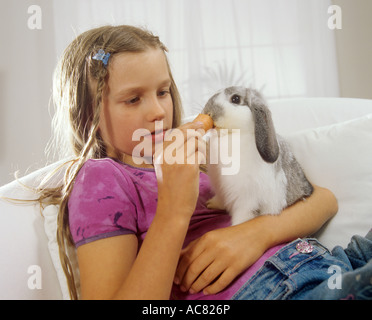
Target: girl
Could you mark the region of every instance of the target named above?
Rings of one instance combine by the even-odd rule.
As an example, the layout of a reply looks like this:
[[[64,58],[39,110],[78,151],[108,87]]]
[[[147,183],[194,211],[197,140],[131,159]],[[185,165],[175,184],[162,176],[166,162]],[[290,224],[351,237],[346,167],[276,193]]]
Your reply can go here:
[[[265,260],[286,249],[282,243],[313,233],[337,212],[337,202],[331,191],[318,187],[306,202],[300,202],[286,209],[279,216],[262,216],[231,228],[226,212],[208,210],[204,204],[212,196],[207,176],[199,170],[198,162],[186,161],[194,157],[204,157],[199,123],[188,123],[180,126],[181,112],[180,98],[167,61],[165,46],[149,32],[130,26],[106,26],[88,31],[78,36],[65,51],[56,70],[54,82],[54,100],[57,107],[55,123],[60,125],[60,135],[68,133],[69,139],[57,139],[59,148],[70,142],[74,159],[67,170],[64,185],[58,189],[44,190],[41,200],[60,204],[57,238],[60,248],[60,254],[69,283],[72,298],[78,297],[75,285],[76,276],[66,253],[68,246],[76,245],[80,274],[81,296],[86,299],[133,299],[206,298],[231,299],[249,279],[253,279],[252,275],[261,268]],[[171,142],[164,142],[164,148],[155,154],[140,154],[155,161],[138,165],[133,151],[140,142],[132,139],[133,131],[142,128],[152,133],[142,138],[155,148],[172,129],[177,127],[182,139],[176,139],[176,149],[182,149],[190,138],[200,141],[184,153],[184,163],[172,164],[162,161],[166,148]],[[155,131],[157,120],[162,122],[164,131]],[[193,135],[186,135],[187,129],[192,129]],[[68,131],[64,121],[69,122]],[[300,259],[301,254],[292,259]]]

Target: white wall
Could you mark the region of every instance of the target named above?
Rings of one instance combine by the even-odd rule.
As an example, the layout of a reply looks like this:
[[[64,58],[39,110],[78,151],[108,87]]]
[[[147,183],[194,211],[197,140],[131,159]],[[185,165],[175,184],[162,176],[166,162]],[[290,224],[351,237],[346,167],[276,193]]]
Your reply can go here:
[[[1,45],[0,56],[0,170],[0,186],[14,179],[14,171],[19,169],[22,176],[27,169],[32,170],[45,164],[44,148],[50,136],[50,117],[48,109],[49,100],[51,95],[52,74],[56,59],[53,45],[49,46],[40,45],[44,43],[53,43],[53,30],[51,1],[14,1],[0,0],[0,41]],[[29,6],[36,3],[42,6],[42,30],[30,30],[27,23],[30,16],[27,11]]]
[[[53,16],[55,12],[52,0],[0,0],[0,127],[0,186],[12,180],[14,171],[19,169],[22,176],[27,170],[31,171],[46,164],[46,158],[44,150],[50,137],[50,121],[53,108],[49,111],[48,106],[51,95],[52,77],[53,70],[57,60],[57,53],[55,47]],[[372,21],[371,17],[372,7],[372,0],[332,0],[342,7],[343,29],[336,31],[340,87],[342,97],[372,98]],[[38,4],[42,9],[42,30],[29,30],[27,23],[30,15],[27,11],[29,6]],[[66,30],[55,30],[62,34]],[[75,12],[61,14],[76,14]]]
[[[343,97],[351,97],[372,99],[372,0],[333,0],[334,4],[340,6],[342,10],[342,29],[336,31],[336,47],[338,58],[338,63],[340,94]]]

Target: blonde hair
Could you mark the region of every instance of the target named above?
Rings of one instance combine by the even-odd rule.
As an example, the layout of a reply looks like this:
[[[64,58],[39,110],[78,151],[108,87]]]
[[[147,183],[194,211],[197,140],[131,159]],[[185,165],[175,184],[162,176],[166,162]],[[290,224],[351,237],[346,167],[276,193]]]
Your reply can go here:
[[[78,298],[75,282],[76,276],[67,254],[68,246],[74,245],[69,228],[68,207],[68,200],[71,193],[76,176],[87,159],[94,158],[102,158],[106,156],[106,147],[100,136],[98,128],[101,105],[108,74],[108,68],[100,61],[91,58],[101,49],[110,54],[110,58],[117,53],[130,52],[142,52],[151,48],[163,50],[166,56],[167,49],[158,38],[148,31],[131,26],[124,25],[120,26],[105,26],[89,30],[76,37],[64,52],[55,70],[53,82],[53,100],[56,109],[52,124],[54,129],[54,137],[52,145],[62,151],[58,153],[60,157],[73,156],[72,160],[66,161],[67,166],[63,183],[54,188],[39,188],[40,200],[41,205],[50,204],[59,204],[57,236],[59,247],[61,263],[67,279],[70,295],[73,300]],[[182,112],[180,97],[167,61],[171,83],[170,91],[173,102],[173,127],[177,127],[181,121]]]

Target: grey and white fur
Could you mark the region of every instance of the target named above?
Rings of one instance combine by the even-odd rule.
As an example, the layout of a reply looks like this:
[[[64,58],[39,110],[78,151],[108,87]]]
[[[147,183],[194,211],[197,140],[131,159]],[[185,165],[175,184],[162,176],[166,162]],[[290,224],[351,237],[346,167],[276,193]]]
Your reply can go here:
[[[202,112],[211,116],[217,129],[226,129],[230,136],[233,129],[240,129],[240,152],[232,154],[232,161],[240,161],[240,168],[238,173],[234,175],[221,175],[222,168],[227,165],[219,162],[215,164],[208,164],[208,172],[215,195],[207,204],[209,208],[222,208],[227,210],[231,216],[233,225],[241,223],[261,214],[278,214],[286,207],[312,194],[313,188],[290,149],[288,144],[283,138],[276,134],[270,111],[265,100],[257,90],[241,87],[229,87],[213,95],[206,104]],[[216,134],[210,141],[210,152],[217,148],[223,149],[222,143],[231,143],[231,139],[222,139]]]

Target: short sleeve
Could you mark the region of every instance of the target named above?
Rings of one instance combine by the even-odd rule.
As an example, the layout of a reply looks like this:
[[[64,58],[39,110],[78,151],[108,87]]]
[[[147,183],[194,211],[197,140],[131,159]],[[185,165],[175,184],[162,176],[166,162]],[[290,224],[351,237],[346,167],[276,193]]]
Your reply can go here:
[[[69,224],[72,237],[76,247],[97,240],[109,237],[126,234],[137,234],[137,213],[135,203],[131,195],[133,188],[131,180],[126,177],[125,170],[120,170],[112,159],[98,159],[96,160],[88,160],[81,169],[77,176],[68,202],[69,216]]]

